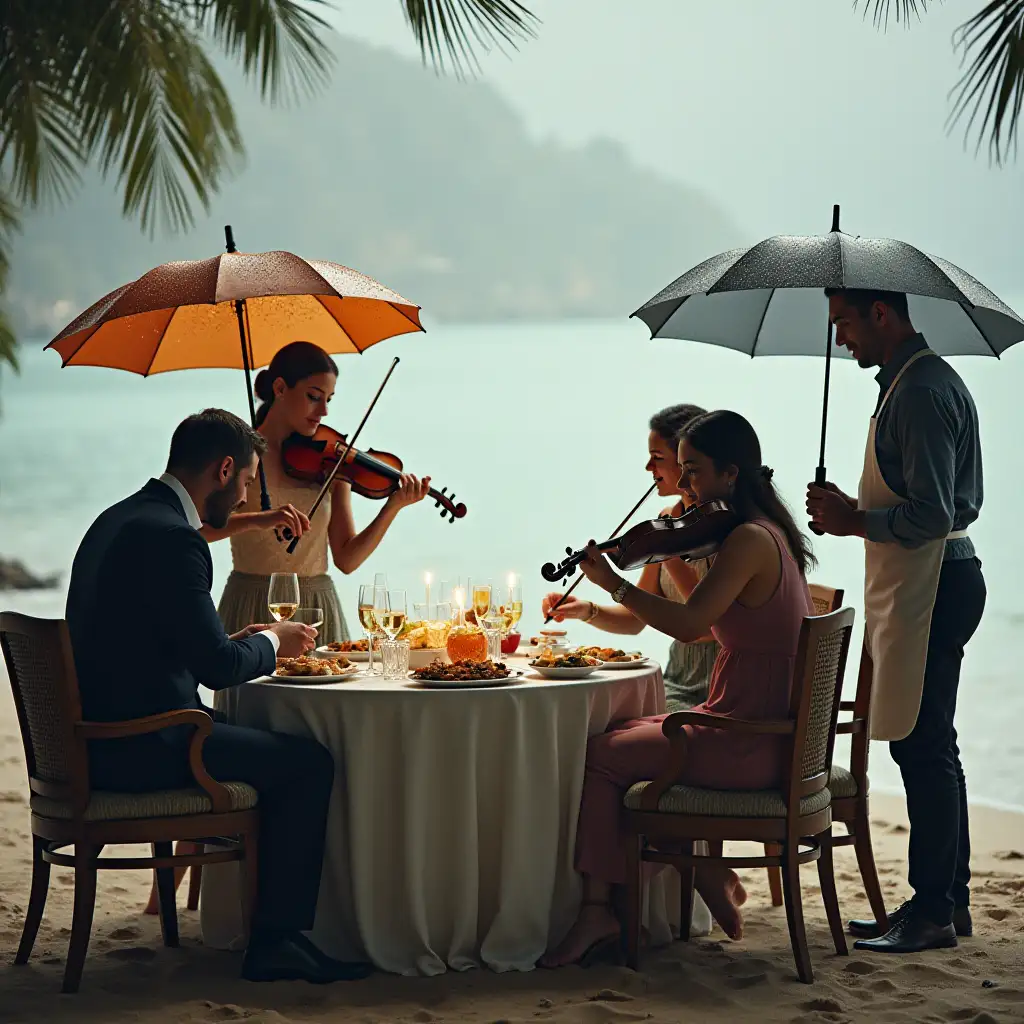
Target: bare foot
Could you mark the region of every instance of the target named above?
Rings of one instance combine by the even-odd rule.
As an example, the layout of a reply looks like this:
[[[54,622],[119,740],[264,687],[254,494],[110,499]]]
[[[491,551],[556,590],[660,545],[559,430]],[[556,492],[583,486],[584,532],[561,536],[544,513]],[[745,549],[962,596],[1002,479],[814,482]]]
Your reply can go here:
[[[159,915],[159,899],[156,881],[155,870],[149,900],[143,911],[145,915]],[[179,841],[174,849],[176,854],[200,853],[203,849],[203,845],[189,841]],[[176,868],[175,873],[175,893],[180,885],[188,868]]]
[[[739,940],[743,933],[743,920],[739,910],[747,898],[747,893],[735,872],[717,865],[707,865],[697,869],[695,883],[697,889],[715,920],[730,939]]]
[[[604,904],[586,904],[581,907],[580,914],[564,939],[556,948],[545,953],[538,962],[541,967],[553,968],[578,963],[592,947],[600,941],[618,936],[620,932],[620,924],[610,907]]]

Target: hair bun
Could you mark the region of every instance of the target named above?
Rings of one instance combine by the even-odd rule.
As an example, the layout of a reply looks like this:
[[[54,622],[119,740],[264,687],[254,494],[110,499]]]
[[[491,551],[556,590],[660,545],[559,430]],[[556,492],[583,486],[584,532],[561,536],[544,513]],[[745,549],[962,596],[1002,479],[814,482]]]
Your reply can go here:
[[[267,369],[263,369],[256,375],[253,386],[255,395],[263,402],[269,402],[273,400],[273,382]]]
[[[774,474],[774,470],[770,467],[766,465],[759,466],[759,473],[762,479],[765,483],[769,483],[772,481]]]

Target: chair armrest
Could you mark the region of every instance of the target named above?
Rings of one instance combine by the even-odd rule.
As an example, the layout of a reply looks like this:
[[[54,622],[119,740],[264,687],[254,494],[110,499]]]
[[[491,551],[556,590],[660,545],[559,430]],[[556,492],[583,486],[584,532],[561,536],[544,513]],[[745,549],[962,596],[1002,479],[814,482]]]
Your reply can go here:
[[[671,715],[663,721],[663,734],[671,739],[678,735],[685,724],[749,734],[794,735],[796,724],[793,720],[768,720],[754,721],[737,719],[705,712],[681,711]]]
[[[853,701],[841,701],[839,709],[841,711],[850,712],[854,712],[856,709],[856,703]]]
[[[865,730],[865,722],[861,719],[855,719],[851,721],[837,723],[836,730],[837,734],[851,734],[860,733]]]
[[[213,720],[206,712],[196,709],[183,709],[137,719],[114,722],[93,722],[81,721],[74,724],[75,732],[84,739],[114,739],[147,734],[178,726],[195,726],[195,731],[190,740],[188,756],[190,768],[195,782],[210,798],[214,813],[225,813],[231,810],[230,794],[226,787],[212,778],[205,768],[202,757],[202,745],[212,732]]]

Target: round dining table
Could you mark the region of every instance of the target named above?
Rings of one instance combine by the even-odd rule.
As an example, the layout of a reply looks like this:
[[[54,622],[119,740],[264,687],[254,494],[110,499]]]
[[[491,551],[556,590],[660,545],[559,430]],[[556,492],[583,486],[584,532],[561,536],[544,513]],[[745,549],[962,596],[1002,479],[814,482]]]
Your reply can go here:
[[[407,975],[431,975],[485,965],[497,971],[530,970],[550,943],[559,941],[574,920],[580,904],[582,884],[574,868],[574,851],[588,737],[603,732],[615,721],[665,712],[662,672],[657,664],[596,672],[582,679],[545,680],[528,667],[525,657],[505,659],[515,674],[506,685],[453,689],[434,688],[410,679],[391,680],[363,673],[329,684],[261,679],[217,693],[216,706],[234,723],[315,738],[333,753],[337,773],[329,812],[324,859],[313,940],[328,954],[346,960],[369,959],[381,970]],[[204,944],[235,950],[243,946],[237,863],[204,867],[201,894],[201,919]],[[679,927],[679,875],[665,868],[647,882],[644,916],[652,944],[668,944]],[[699,896],[695,896],[692,935],[708,934],[712,920]]]

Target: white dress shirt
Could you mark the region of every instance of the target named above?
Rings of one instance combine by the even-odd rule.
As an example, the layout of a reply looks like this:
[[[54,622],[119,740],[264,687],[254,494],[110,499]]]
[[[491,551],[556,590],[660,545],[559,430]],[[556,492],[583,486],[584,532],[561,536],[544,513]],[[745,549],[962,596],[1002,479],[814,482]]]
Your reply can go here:
[[[199,530],[203,524],[191,495],[176,477],[166,471],[158,479],[172,490],[179,500],[182,506],[189,524],[194,529]],[[279,638],[271,631],[262,631],[254,635],[268,640],[272,648],[275,659],[279,648]]]

